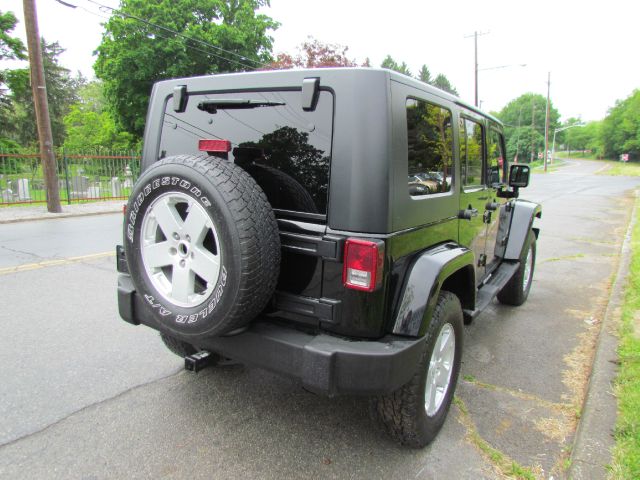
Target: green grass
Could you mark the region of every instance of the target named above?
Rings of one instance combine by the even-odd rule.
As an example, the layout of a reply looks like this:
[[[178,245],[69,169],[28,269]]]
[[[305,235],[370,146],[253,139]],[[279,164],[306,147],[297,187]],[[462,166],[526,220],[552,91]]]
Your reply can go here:
[[[640,222],[636,222],[633,231],[631,244],[632,250],[630,268],[623,306],[619,348],[620,368],[616,383],[616,392],[618,399],[618,416],[615,437],[616,441],[610,473],[613,479],[640,479]],[[636,208],[640,207],[640,198],[636,202]]]
[[[581,152],[576,151],[570,154],[565,151],[557,151],[554,153],[554,157],[572,159],[572,158],[577,159],[583,159],[600,160],[595,153],[586,154]]]
[[[459,409],[461,413],[461,422],[465,427],[467,431],[467,439],[474,445],[490,460],[493,465],[504,477],[522,480],[536,480],[536,476],[530,468],[525,467],[514,461],[502,452],[492,446],[485,440],[480,435],[475,425],[471,419],[469,412],[464,402],[459,397],[455,396],[453,402]]]
[[[533,162],[526,164],[530,166],[532,173],[540,174],[541,173],[547,173],[555,171],[559,168],[565,164],[565,162],[556,158],[554,162],[552,163],[548,160],[547,168],[547,172],[544,172],[544,160],[536,160]]]
[[[608,168],[602,170],[596,173],[600,175],[615,176],[640,176],[640,163],[635,162],[631,163],[627,162],[611,161],[603,161],[604,165],[608,165]]]
[[[578,253],[576,254],[559,257],[554,257],[548,258],[539,262],[540,263],[554,262],[566,260],[573,260],[583,258],[586,256],[582,253]]]
[[[599,175],[614,176],[640,176],[640,163],[636,162],[621,162],[617,160],[597,158],[595,154],[584,154],[577,152],[570,156],[565,152],[556,152],[555,156],[559,158],[570,158],[590,160],[601,162],[604,168],[603,168],[595,173]],[[530,165],[534,165],[538,162],[535,162]]]

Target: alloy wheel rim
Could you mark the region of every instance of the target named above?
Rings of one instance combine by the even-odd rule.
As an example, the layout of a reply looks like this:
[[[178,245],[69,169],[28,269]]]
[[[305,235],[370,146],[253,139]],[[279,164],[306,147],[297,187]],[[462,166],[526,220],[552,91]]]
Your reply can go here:
[[[533,264],[532,248],[530,246],[525,263],[524,269],[523,288],[523,292],[526,292],[528,288],[531,281],[531,276]]]
[[[442,405],[449,390],[453,372],[453,367],[455,355],[455,332],[451,324],[447,323],[441,328],[436,340],[429,364],[426,381],[425,396],[425,409],[428,416],[433,416],[438,412]]]
[[[181,192],[168,192],[161,195],[153,201],[145,213],[141,228],[140,245],[142,260],[146,274],[153,286],[164,299],[173,305],[190,308],[199,306],[208,298],[215,287],[220,274],[221,254],[218,235],[213,221],[205,209],[195,199]]]

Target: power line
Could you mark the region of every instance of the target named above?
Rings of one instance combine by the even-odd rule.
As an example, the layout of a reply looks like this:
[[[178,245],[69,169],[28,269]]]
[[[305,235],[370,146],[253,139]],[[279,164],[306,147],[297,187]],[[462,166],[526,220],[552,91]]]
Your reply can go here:
[[[60,0],[53,0],[56,2],[66,7],[73,9],[79,9],[91,15],[104,19],[108,20],[110,17],[94,12],[83,7],[78,5],[74,5],[64,1]]]
[[[190,37],[170,28],[153,23],[133,15],[125,13],[115,8],[100,3],[94,0],[84,0],[90,3],[97,5],[103,9],[107,9],[114,13],[113,14],[132,19],[152,27],[169,32],[175,35],[220,51],[239,58],[244,61],[252,62],[259,66],[269,66],[266,64],[249,58],[209,43],[199,39]],[[223,59],[237,64],[250,69],[255,69],[256,67],[242,62],[211,53],[213,55]]]

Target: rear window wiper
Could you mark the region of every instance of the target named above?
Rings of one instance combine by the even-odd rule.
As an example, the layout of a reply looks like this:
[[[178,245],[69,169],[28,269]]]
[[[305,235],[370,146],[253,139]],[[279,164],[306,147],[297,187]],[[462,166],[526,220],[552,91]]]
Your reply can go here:
[[[263,107],[280,106],[285,105],[285,102],[266,101],[242,99],[209,99],[201,102],[197,105],[197,109],[213,114],[217,113],[217,109],[250,109]]]

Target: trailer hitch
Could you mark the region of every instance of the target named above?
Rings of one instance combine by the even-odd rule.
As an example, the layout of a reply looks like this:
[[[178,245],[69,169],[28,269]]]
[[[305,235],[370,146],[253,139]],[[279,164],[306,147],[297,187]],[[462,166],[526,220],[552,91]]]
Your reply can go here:
[[[185,370],[196,373],[210,366],[216,365],[219,362],[220,358],[217,354],[204,350],[202,350],[191,355],[185,356]]]

